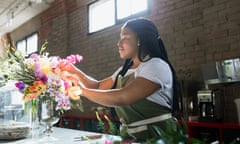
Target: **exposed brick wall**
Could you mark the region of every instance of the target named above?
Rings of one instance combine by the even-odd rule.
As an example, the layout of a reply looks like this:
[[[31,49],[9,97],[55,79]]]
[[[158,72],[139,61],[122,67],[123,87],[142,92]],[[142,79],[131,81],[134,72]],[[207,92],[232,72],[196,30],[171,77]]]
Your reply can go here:
[[[177,71],[190,69],[192,73],[191,78],[198,81],[202,82],[201,64],[209,62],[232,58],[240,57],[240,50],[238,50],[240,46],[240,0],[149,0],[151,10],[144,16],[153,20],[158,27],[161,36],[164,42],[168,52],[170,60]],[[84,56],[84,60],[77,66],[87,73],[97,79],[101,79],[112,74],[114,70],[122,64],[122,62],[119,57],[116,44],[119,38],[120,28],[122,24],[117,25],[100,32],[90,35],[87,34],[87,9],[86,5],[91,2],[88,0],[56,0],[49,9],[39,15],[41,19],[41,28],[39,29],[40,39],[41,42],[46,39],[49,41],[50,52],[54,55],[66,56],[71,53],[78,53]],[[92,106],[86,107],[88,109]]]
[[[154,5],[161,5],[160,8],[156,7],[156,9],[151,17],[157,24],[159,26],[159,30],[167,48],[169,53],[169,56],[174,65],[176,69],[183,68],[191,68],[195,74],[194,78],[201,79],[200,67],[198,66],[209,61],[214,61],[231,58],[239,57],[240,52],[236,50],[236,47],[239,46],[240,30],[239,11],[240,5],[239,1],[235,0],[210,0],[206,1],[202,0],[185,0],[181,1],[173,0],[167,1],[154,1]]]
[[[68,15],[67,11],[68,12],[67,8],[71,8],[72,10],[72,7],[67,7],[68,2],[66,2],[63,0],[57,0],[59,1],[55,1],[50,8],[45,11],[39,16],[41,21],[42,26],[41,27],[38,32],[39,32],[40,45],[42,44],[44,40],[48,40],[49,42],[49,52],[54,55],[58,55],[61,56],[66,54],[68,50]]]

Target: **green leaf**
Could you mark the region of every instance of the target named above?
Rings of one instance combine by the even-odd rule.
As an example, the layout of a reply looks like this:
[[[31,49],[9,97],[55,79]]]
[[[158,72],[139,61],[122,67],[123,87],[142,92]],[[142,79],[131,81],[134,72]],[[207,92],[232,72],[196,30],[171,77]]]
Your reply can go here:
[[[48,41],[46,39],[41,47],[40,51],[40,55],[42,55],[45,51],[47,49]]]
[[[70,98],[71,107],[72,109],[76,109],[81,111],[82,113],[84,110],[81,99],[77,100],[71,100]]]
[[[151,139],[147,141],[154,144],[187,144],[190,140],[192,143],[199,144],[204,144],[204,141],[199,140],[195,138],[193,138],[189,139],[187,132],[187,126],[184,120],[182,118],[182,124],[179,124],[177,120],[175,119],[171,119],[166,122],[166,129],[164,130],[158,126],[157,125],[153,125],[153,129],[154,129],[157,135],[156,137],[151,138]]]

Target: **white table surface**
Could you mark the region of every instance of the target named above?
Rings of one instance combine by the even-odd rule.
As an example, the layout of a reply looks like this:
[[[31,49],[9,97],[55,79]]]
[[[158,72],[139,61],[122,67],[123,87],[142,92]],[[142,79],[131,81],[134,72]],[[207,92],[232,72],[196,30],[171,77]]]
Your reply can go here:
[[[53,130],[54,131],[50,137],[46,136],[40,132],[40,134],[36,136],[32,137],[30,136],[26,138],[18,140],[10,141],[1,141],[0,139],[0,143],[7,144],[105,144],[106,141],[111,141],[116,140],[120,141],[121,139],[120,137],[111,135],[107,135],[99,133],[89,132],[85,131],[77,130],[62,128],[54,127]],[[88,140],[80,141],[79,138],[77,142],[76,137],[86,136],[93,135],[98,135],[101,134],[102,136],[101,138],[92,140]]]

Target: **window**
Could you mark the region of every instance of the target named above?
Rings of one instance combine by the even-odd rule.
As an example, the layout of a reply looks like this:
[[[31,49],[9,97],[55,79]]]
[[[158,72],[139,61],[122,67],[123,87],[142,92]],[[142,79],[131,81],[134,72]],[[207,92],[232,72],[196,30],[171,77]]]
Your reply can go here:
[[[37,33],[35,33],[27,37],[22,40],[18,41],[16,45],[17,46],[17,50],[19,50],[24,56],[28,56],[28,55],[38,51],[38,37]]]
[[[117,19],[122,19],[126,17],[128,17],[135,14],[140,12],[148,10],[147,9],[147,0],[117,0]]]
[[[141,13],[146,12],[148,9],[148,5],[147,0],[99,0],[95,2],[88,5],[88,24],[89,24],[88,28],[88,32],[91,33],[101,30],[110,26],[112,26],[123,19],[134,16]]]
[[[89,6],[89,31],[90,33],[106,27],[110,26],[114,24],[114,1],[112,0],[101,0],[103,1],[99,1]]]

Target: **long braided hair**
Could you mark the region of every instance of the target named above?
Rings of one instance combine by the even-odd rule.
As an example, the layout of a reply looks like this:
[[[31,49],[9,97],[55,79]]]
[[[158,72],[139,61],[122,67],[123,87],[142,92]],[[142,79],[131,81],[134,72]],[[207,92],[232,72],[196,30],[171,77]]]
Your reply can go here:
[[[172,72],[173,82],[173,93],[172,112],[174,113],[179,112],[178,95],[178,91],[177,84],[176,75],[175,71],[168,58],[168,56],[164,45],[159,35],[157,28],[153,22],[147,19],[143,18],[139,18],[131,20],[130,20],[125,23],[123,27],[125,28],[129,28],[130,29],[137,34],[139,42],[138,47],[139,48],[138,53],[138,57],[141,62],[144,62],[150,60],[150,59],[155,57],[160,58],[166,62],[169,66]],[[122,69],[119,73],[118,75],[120,75],[124,76],[124,75],[130,67],[131,67],[132,63],[131,59],[127,59],[124,64]],[[148,55],[150,57],[147,59],[145,59],[142,54],[143,54],[144,51],[144,54]],[[117,87],[116,86],[117,80],[116,78],[113,88]]]

